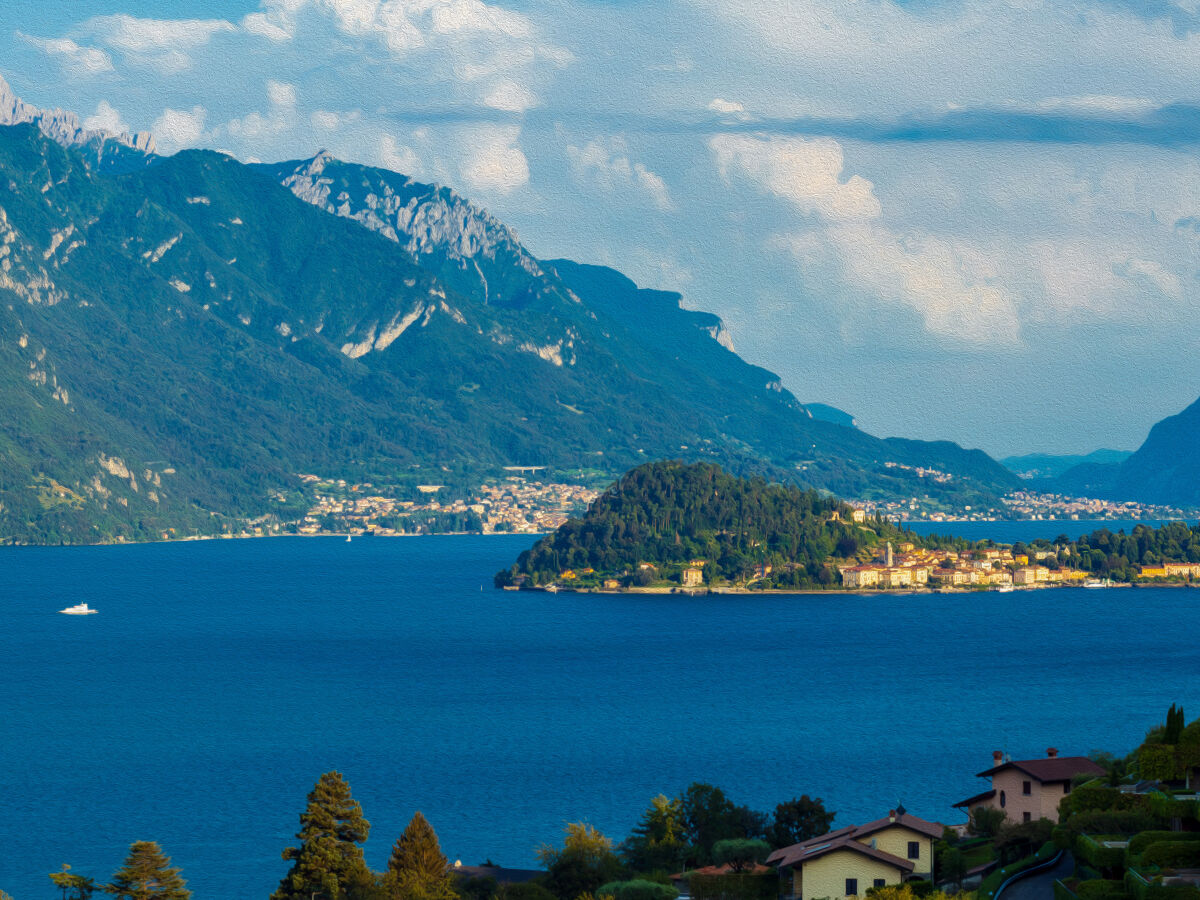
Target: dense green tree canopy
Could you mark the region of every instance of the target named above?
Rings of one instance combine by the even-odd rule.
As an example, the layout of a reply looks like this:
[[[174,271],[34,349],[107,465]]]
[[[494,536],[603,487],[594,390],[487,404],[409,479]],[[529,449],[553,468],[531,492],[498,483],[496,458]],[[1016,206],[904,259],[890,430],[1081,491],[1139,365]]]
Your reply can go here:
[[[170,860],[156,842],[139,841],[132,844],[124,864],[113,876],[112,880],[104,889],[120,900],[189,900],[191,894],[180,874],[180,868],[170,866]]]
[[[283,850],[283,859],[292,861],[293,865],[272,896],[272,900],[311,900],[313,892],[319,892],[328,900],[351,900],[366,893],[375,882],[363,859],[361,845],[368,838],[370,825],[363,816],[361,806],[352,798],[349,785],[337,771],[322,774],[308,797],[308,805],[300,817],[299,846]]]
[[[777,805],[774,811],[773,821],[767,831],[767,840],[776,848],[788,846],[828,832],[835,818],[835,813],[826,810],[821,799],[804,795]]]
[[[621,844],[621,855],[632,870],[644,872],[664,871],[677,872],[687,854],[688,846],[685,840],[681,811],[681,802],[679,798],[670,799],[661,794],[654,798],[627,840]]]
[[[384,881],[388,896],[397,900],[456,900],[457,895],[453,889],[447,859],[441,850],[435,832],[422,813],[418,810],[393,848]]]

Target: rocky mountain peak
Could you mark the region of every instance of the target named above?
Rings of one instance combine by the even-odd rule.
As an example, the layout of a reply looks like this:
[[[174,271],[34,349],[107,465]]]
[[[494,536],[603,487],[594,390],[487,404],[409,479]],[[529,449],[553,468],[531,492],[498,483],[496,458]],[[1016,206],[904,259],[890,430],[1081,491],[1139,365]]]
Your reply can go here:
[[[0,75],[0,125],[34,124],[50,139],[66,147],[81,146],[96,142],[102,150],[105,143],[113,142],[147,154],[156,152],[153,136],[145,132],[116,134],[102,129],[86,129],[76,114],[59,109],[47,110],[36,107],[21,100],[13,91],[4,78]]]

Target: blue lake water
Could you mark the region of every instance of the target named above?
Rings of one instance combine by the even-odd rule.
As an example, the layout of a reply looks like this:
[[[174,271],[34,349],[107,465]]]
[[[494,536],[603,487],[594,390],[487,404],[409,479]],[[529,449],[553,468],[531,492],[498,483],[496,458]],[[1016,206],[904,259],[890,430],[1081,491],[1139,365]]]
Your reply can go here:
[[[879,816],[899,800],[921,817],[958,822],[952,803],[977,792],[994,748],[1020,756],[1132,748],[1172,701],[1200,714],[1200,591],[1180,589],[1062,590],[987,595],[678,597],[522,594],[492,590],[489,576],[532,542],[527,536],[399,539],[282,539],[88,548],[18,548],[0,552],[0,886],[18,900],[57,897],[46,875],[67,861],[80,873],[107,881],[133,840],[156,839],[183,869],[198,899],[266,898],[286,868],[279,852],[291,842],[306,795],[321,771],[343,771],[373,826],[367,862],[383,868],[391,845],[417,808],[430,818],[450,859],[529,866],[538,843],[557,840],[564,821],[587,819],[612,837],[623,838],[655,793],[676,793],[694,779],[723,785],[735,801],[763,809],[803,792],[822,797],[843,823]],[[74,618],[55,611],[83,600],[101,612]]]

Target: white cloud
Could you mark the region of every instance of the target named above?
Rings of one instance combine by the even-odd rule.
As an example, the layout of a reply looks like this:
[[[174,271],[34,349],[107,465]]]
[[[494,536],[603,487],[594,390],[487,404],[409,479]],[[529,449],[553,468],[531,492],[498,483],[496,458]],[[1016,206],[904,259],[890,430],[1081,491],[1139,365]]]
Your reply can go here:
[[[843,181],[844,158],[841,146],[834,139],[765,138],[718,134],[708,142],[726,181],[736,175],[749,180],[761,190],[785,200],[812,220],[813,228],[783,237],[782,242],[799,260],[808,262],[825,255],[835,256],[848,282],[884,302],[901,302],[918,312],[928,332],[982,349],[994,343],[998,334],[1015,341],[1019,331],[1019,318],[1015,302],[1007,289],[999,282],[996,266],[989,256],[967,242],[911,230],[898,232],[881,223],[882,207],[871,182],[856,175]]]
[[[183,111],[170,108],[164,110],[151,127],[151,131],[161,152],[169,154],[198,144],[204,135],[207,110],[203,107],[196,105],[189,111]]]
[[[521,130],[514,126],[481,126],[472,130],[467,158],[459,167],[461,177],[468,187],[474,190],[504,194],[510,193],[528,182],[530,175],[527,158],[517,143]]]
[[[69,71],[77,75],[93,75],[114,70],[111,59],[107,53],[96,48],[80,46],[76,41],[68,38],[42,39],[17,32],[17,35],[30,44],[56,59]]]
[[[295,85],[268,79],[266,86],[269,102],[275,106],[295,107],[297,103],[297,91]]]
[[[720,98],[715,98],[706,106],[709,110],[722,115],[741,114],[745,112],[744,104],[734,101],[730,101]]]
[[[1156,261],[1143,258],[1132,257],[1115,266],[1114,272],[1122,277],[1151,287],[1171,299],[1179,299],[1182,294],[1181,284],[1178,277]]]
[[[121,134],[130,132],[129,127],[121,117],[117,110],[112,107],[107,101],[101,100],[98,104],[95,114],[85,119],[83,123],[84,128],[90,130],[99,130],[114,134]]]
[[[877,219],[882,211],[871,182],[857,175],[841,181],[844,164],[842,147],[837,141],[829,138],[763,138],[748,136],[721,134],[710,139],[709,146],[715,155],[721,175],[727,180],[734,169],[770,192],[788,200],[805,213],[818,215],[827,221],[844,222]]]
[[[380,140],[378,155],[379,165],[405,175],[414,175],[422,170],[420,158],[410,147],[399,144],[395,137],[389,134],[383,134]]]
[[[671,211],[674,205],[664,180],[641,163],[631,161],[624,139],[614,138],[606,144],[593,140],[583,147],[568,144],[566,151],[572,169],[578,178],[589,177],[606,190],[611,192],[619,187],[632,188],[649,199],[658,210]]]
[[[177,20],[140,18],[124,14],[97,16],[85,23],[84,30],[97,36],[112,48],[119,50],[132,61],[145,63],[165,73],[181,71],[192,66],[191,52],[209,43],[216,34],[236,32],[235,26],[225,20],[213,19],[181,19]]]
[[[538,99],[527,87],[509,79],[505,79],[497,83],[485,96],[483,101],[486,106],[503,111],[522,113],[538,105]]]
[[[318,109],[311,114],[310,121],[314,128],[324,131],[334,131],[346,124],[356,122],[361,119],[361,112],[357,110],[346,112],[338,112]]]

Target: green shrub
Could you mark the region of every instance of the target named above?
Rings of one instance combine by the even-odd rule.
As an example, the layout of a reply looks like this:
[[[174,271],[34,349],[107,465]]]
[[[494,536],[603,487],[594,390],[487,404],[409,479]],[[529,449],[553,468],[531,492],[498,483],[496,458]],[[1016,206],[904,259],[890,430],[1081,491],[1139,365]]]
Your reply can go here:
[[[1125,849],[1120,847],[1106,847],[1098,840],[1088,835],[1081,835],[1075,840],[1074,850],[1078,857],[1084,860],[1093,867],[1097,869],[1110,869],[1122,867],[1125,861]]]
[[[1167,868],[1200,866],[1200,843],[1193,840],[1176,840],[1152,843],[1142,854],[1142,863],[1147,866],[1157,866]]]
[[[630,881],[610,882],[600,887],[596,892],[597,896],[610,896],[617,900],[675,900],[679,892],[671,886],[643,879],[635,879]]]
[[[744,874],[709,875],[692,874],[688,879],[690,896],[695,900],[775,900],[779,893],[780,879],[774,872],[760,875]]]
[[[1181,832],[1162,830],[1147,830],[1137,834],[1130,839],[1128,852],[1131,857],[1140,854],[1147,849],[1150,845],[1162,842],[1173,842],[1200,841],[1200,832]]]
[[[1128,894],[1122,881],[1098,879],[1082,881],[1076,887],[1075,892],[1080,900],[1126,900]]]

